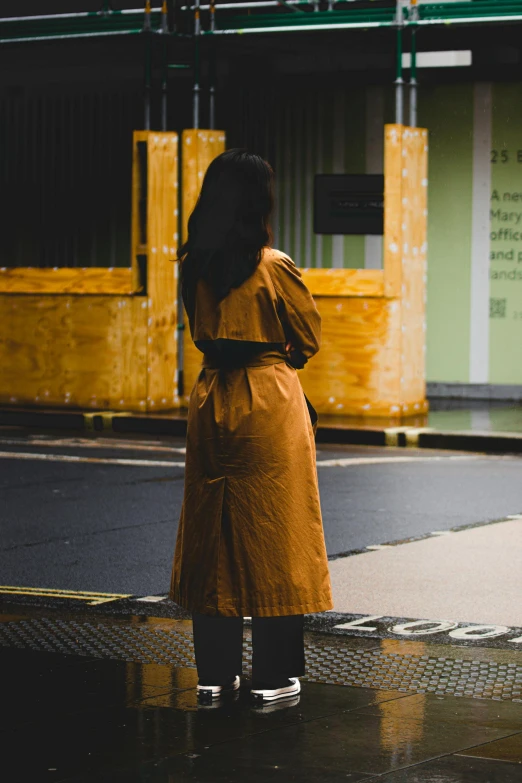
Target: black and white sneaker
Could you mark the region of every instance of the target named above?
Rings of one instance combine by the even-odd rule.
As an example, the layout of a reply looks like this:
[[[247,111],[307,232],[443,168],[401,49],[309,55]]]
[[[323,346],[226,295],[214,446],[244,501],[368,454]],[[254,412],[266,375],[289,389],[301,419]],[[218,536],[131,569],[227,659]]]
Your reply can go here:
[[[282,699],[294,697],[300,693],[301,689],[299,678],[290,678],[282,683],[278,684],[261,683],[256,687],[252,688],[251,693],[255,703],[271,702]]]
[[[205,699],[211,699],[218,698],[224,694],[229,692],[233,692],[238,690],[240,686],[240,676],[236,676],[221,684],[211,684],[211,682],[201,678],[198,682],[197,689],[198,697]]]

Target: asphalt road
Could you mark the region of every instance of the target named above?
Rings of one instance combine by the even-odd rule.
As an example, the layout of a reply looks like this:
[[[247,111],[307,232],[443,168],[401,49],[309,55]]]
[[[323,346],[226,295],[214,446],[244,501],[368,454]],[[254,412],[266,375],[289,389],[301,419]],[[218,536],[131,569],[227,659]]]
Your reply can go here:
[[[8,585],[153,595],[167,592],[183,487],[183,441],[170,438],[116,440],[54,435],[40,435],[0,428],[0,583]],[[522,513],[522,458],[505,458],[413,450],[323,446],[318,451],[318,468],[328,555],[462,526]]]

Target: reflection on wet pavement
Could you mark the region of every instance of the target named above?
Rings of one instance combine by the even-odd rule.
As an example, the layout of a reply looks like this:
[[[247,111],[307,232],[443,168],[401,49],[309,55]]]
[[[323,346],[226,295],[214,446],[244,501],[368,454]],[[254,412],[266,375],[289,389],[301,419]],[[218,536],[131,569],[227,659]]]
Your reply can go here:
[[[195,668],[177,663],[145,663],[134,660],[120,660],[102,657],[104,648],[82,655],[13,647],[5,636],[0,655],[4,677],[0,731],[3,770],[9,770],[8,783],[49,781],[131,783],[180,783],[198,781],[213,783],[345,781],[381,781],[389,783],[513,783],[522,781],[522,703],[513,700],[419,693],[378,682],[371,687],[330,684],[324,681],[305,682],[299,698],[265,708],[252,707],[246,680],[239,694],[208,708],[197,705]],[[478,678],[493,671],[514,682],[518,665],[517,653],[449,648],[421,643],[395,642],[309,634],[310,653],[325,659],[331,652],[334,668],[339,658],[337,646],[345,646],[344,666],[357,665],[356,652],[362,660],[390,659],[401,676],[420,660],[444,671],[445,662],[471,664]],[[174,650],[176,621],[161,620],[162,634],[171,634],[170,645]],[[112,631],[129,628],[136,619],[114,620]],[[3,623],[29,619],[3,615]]]
[[[347,644],[344,637],[335,637],[326,633],[306,633],[307,681],[336,685],[355,686],[441,695],[451,694],[484,698],[522,701],[522,667],[510,653],[481,656],[473,652],[470,658],[462,658],[462,648],[407,642],[407,652],[402,652],[400,640],[359,639],[358,644]],[[140,617],[117,621],[35,617],[0,622],[0,646],[123,660],[134,663],[153,664],[173,664],[178,667],[191,667],[195,665],[190,621]],[[243,660],[246,674],[250,671],[252,653],[249,631],[246,630]]]

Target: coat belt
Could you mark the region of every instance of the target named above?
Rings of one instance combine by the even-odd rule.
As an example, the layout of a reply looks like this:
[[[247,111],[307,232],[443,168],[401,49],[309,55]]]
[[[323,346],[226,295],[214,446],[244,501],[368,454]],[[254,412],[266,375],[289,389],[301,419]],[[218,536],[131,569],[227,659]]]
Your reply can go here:
[[[204,354],[202,367],[206,369],[237,369],[245,367],[260,367],[273,365],[283,363],[288,363],[288,357],[283,353],[275,351],[267,351],[238,361],[237,359],[227,359],[227,357],[210,357]]]

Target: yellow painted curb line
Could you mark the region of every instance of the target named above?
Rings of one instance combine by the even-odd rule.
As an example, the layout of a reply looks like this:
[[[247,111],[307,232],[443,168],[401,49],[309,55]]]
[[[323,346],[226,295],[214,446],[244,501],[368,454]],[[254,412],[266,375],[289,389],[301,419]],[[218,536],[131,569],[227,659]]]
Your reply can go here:
[[[116,594],[92,592],[54,589],[50,588],[40,588],[8,586],[0,586],[0,594],[7,595],[32,595],[40,597],[47,597],[85,601],[90,605],[98,605],[114,601],[132,597],[132,594]]]
[[[97,416],[101,419],[103,431],[112,431],[113,427],[113,419],[116,417],[122,417],[133,416],[132,412],[94,411],[96,412],[83,412],[84,425],[86,430],[95,430],[94,424],[94,420]]]
[[[399,441],[400,435],[404,435],[406,447],[413,448],[418,447],[419,440],[419,436],[424,433],[434,432],[433,428],[418,428],[403,426],[402,427],[388,428],[384,430],[385,438],[385,446],[399,447]]]

